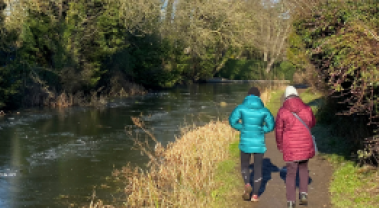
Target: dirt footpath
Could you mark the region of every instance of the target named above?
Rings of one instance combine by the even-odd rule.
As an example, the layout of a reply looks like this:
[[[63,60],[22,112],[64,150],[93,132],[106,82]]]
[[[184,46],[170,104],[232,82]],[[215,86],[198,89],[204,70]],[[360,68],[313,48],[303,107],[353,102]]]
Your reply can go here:
[[[263,167],[263,180],[260,192],[260,201],[256,203],[242,200],[243,186],[242,176],[238,176],[241,178],[241,190],[239,195],[234,197],[233,201],[236,200],[236,207],[263,208],[286,208],[286,193],[285,184],[286,172],[285,163],[283,160],[283,155],[277,149],[275,138],[275,133],[273,132],[266,134],[266,141],[267,151],[264,156]],[[320,157],[316,156],[309,161],[309,188],[308,186],[309,201],[308,206],[300,206],[297,201],[296,207],[299,208],[303,207],[312,208],[331,208],[330,195],[328,190],[333,170],[331,165]],[[236,168],[240,174],[240,164],[238,164]],[[297,189],[300,182],[299,181],[297,176]],[[300,94],[304,89],[298,89]],[[252,163],[251,168],[253,168],[253,157],[251,163]],[[298,189],[297,190],[297,197],[298,195]],[[254,173],[252,172],[252,178]]]
[[[248,201],[243,201],[241,196],[243,192],[243,183],[241,178],[241,194],[234,197],[240,201],[236,205],[236,207],[263,208],[286,208],[286,196],[285,181],[286,173],[285,162],[283,161],[282,154],[278,151],[276,147],[275,134],[272,132],[266,135],[266,139],[267,151],[264,158],[263,165],[263,184],[262,182],[260,201],[256,203]],[[331,208],[328,188],[332,173],[332,168],[329,163],[321,158],[316,156],[310,160],[309,165],[310,178],[309,183],[309,203],[307,208],[325,208],[323,207]],[[297,201],[296,207],[306,207],[304,206],[300,206]],[[239,171],[239,163],[237,168]],[[298,177],[297,179],[297,186],[298,184]],[[297,191],[297,197],[298,195],[298,189]]]

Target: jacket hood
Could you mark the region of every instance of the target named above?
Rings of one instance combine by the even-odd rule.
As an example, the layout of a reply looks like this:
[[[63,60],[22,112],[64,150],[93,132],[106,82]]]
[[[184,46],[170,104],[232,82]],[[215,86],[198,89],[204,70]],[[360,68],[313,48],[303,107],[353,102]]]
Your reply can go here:
[[[250,95],[246,97],[245,98],[243,102],[243,106],[244,104],[247,108],[252,109],[259,109],[264,108],[264,105],[260,98],[261,97],[253,96],[255,95]]]
[[[297,113],[304,109],[305,108],[307,108],[307,104],[306,106],[303,101],[298,97],[291,97],[286,100],[285,100],[283,104],[283,108],[284,108],[290,111],[291,112]]]

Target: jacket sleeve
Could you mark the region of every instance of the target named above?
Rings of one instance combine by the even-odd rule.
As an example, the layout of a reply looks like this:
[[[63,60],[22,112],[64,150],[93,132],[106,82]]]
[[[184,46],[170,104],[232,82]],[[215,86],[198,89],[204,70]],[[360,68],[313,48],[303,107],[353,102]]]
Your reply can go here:
[[[233,111],[229,117],[229,123],[231,126],[233,128],[239,131],[241,131],[243,127],[241,123],[238,121],[242,118],[241,113],[241,111],[239,107],[236,107]]]
[[[268,133],[274,130],[275,123],[274,118],[270,111],[267,109],[266,109],[267,111],[266,116],[264,120],[265,124],[263,128],[264,132],[264,133]]]
[[[276,137],[276,141],[278,150],[282,151],[283,149],[283,135],[284,125],[282,117],[282,110],[279,110],[278,114],[277,115],[275,126],[276,126],[275,131]]]

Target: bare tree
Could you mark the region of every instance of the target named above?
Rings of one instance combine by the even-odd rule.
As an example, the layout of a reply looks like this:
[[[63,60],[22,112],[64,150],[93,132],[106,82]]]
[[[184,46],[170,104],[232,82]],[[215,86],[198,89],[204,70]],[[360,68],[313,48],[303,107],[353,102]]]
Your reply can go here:
[[[266,72],[269,73],[274,63],[283,55],[283,51],[285,44],[286,39],[290,31],[291,24],[291,20],[289,14],[291,10],[291,4],[284,1],[279,2],[263,1],[256,1],[254,9],[255,19],[259,22],[258,27],[259,25],[258,33],[256,37],[255,42],[256,47],[261,49],[263,53],[263,59],[267,64],[266,68]]]
[[[252,45],[255,32],[255,26],[252,16],[251,11],[247,10],[248,2],[240,0],[229,1],[221,0],[186,0],[174,1],[168,0],[166,16],[166,23],[162,29],[166,31],[164,34],[170,34],[172,38],[185,44],[187,53],[194,57],[200,57],[204,55],[207,48],[214,47],[216,52],[215,57],[216,66],[214,69],[213,74],[217,73],[222,67],[231,55],[227,55],[226,51],[232,47],[237,49],[247,45]],[[242,50],[235,50],[234,57],[238,57]],[[175,10],[172,9],[174,2],[175,4]]]

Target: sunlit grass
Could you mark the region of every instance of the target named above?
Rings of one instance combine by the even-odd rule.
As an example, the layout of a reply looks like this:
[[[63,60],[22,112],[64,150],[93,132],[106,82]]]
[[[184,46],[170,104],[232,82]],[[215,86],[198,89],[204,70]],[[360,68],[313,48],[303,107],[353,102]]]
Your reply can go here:
[[[238,165],[238,160],[240,153],[240,151],[238,147],[238,143],[239,135],[236,135],[236,142],[231,143],[229,146],[229,158],[226,160],[219,163],[217,169],[215,176],[216,181],[220,186],[212,192],[212,197],[214,200],[211,207],[223,207],[232,206],[234,200],[230,200],[230,196],[238,195],[239,191],[238,187],[242,184],[242,179],[241,181],[240,175],[236,174],[238,172],[236,169]]]
[[[331,200],[333,207],[340,208],[344,208],[348,207],[355,208],[375,208],[379,202],[379,181],[378,172],[372,171],[372,169],[365,167],[360,167],[355,163],[349,159],[349,154],[346,150],[348,145],[343,138],[339,138],[331,136],[332,129],[327,126],[317,125],[312,131],[317,139],[317,143],[322,156],[334,166],[334,170],[329,189],[331,196]]]
[[[271,92],[271,95],[270,100],[267,104],[266,106],[270,111],[272,114],[272,115],[276,116],[281,104],[280,101],[281,96],[283,95],[284,91],[283,89],[279,89],[281,90],[276,90]]]

